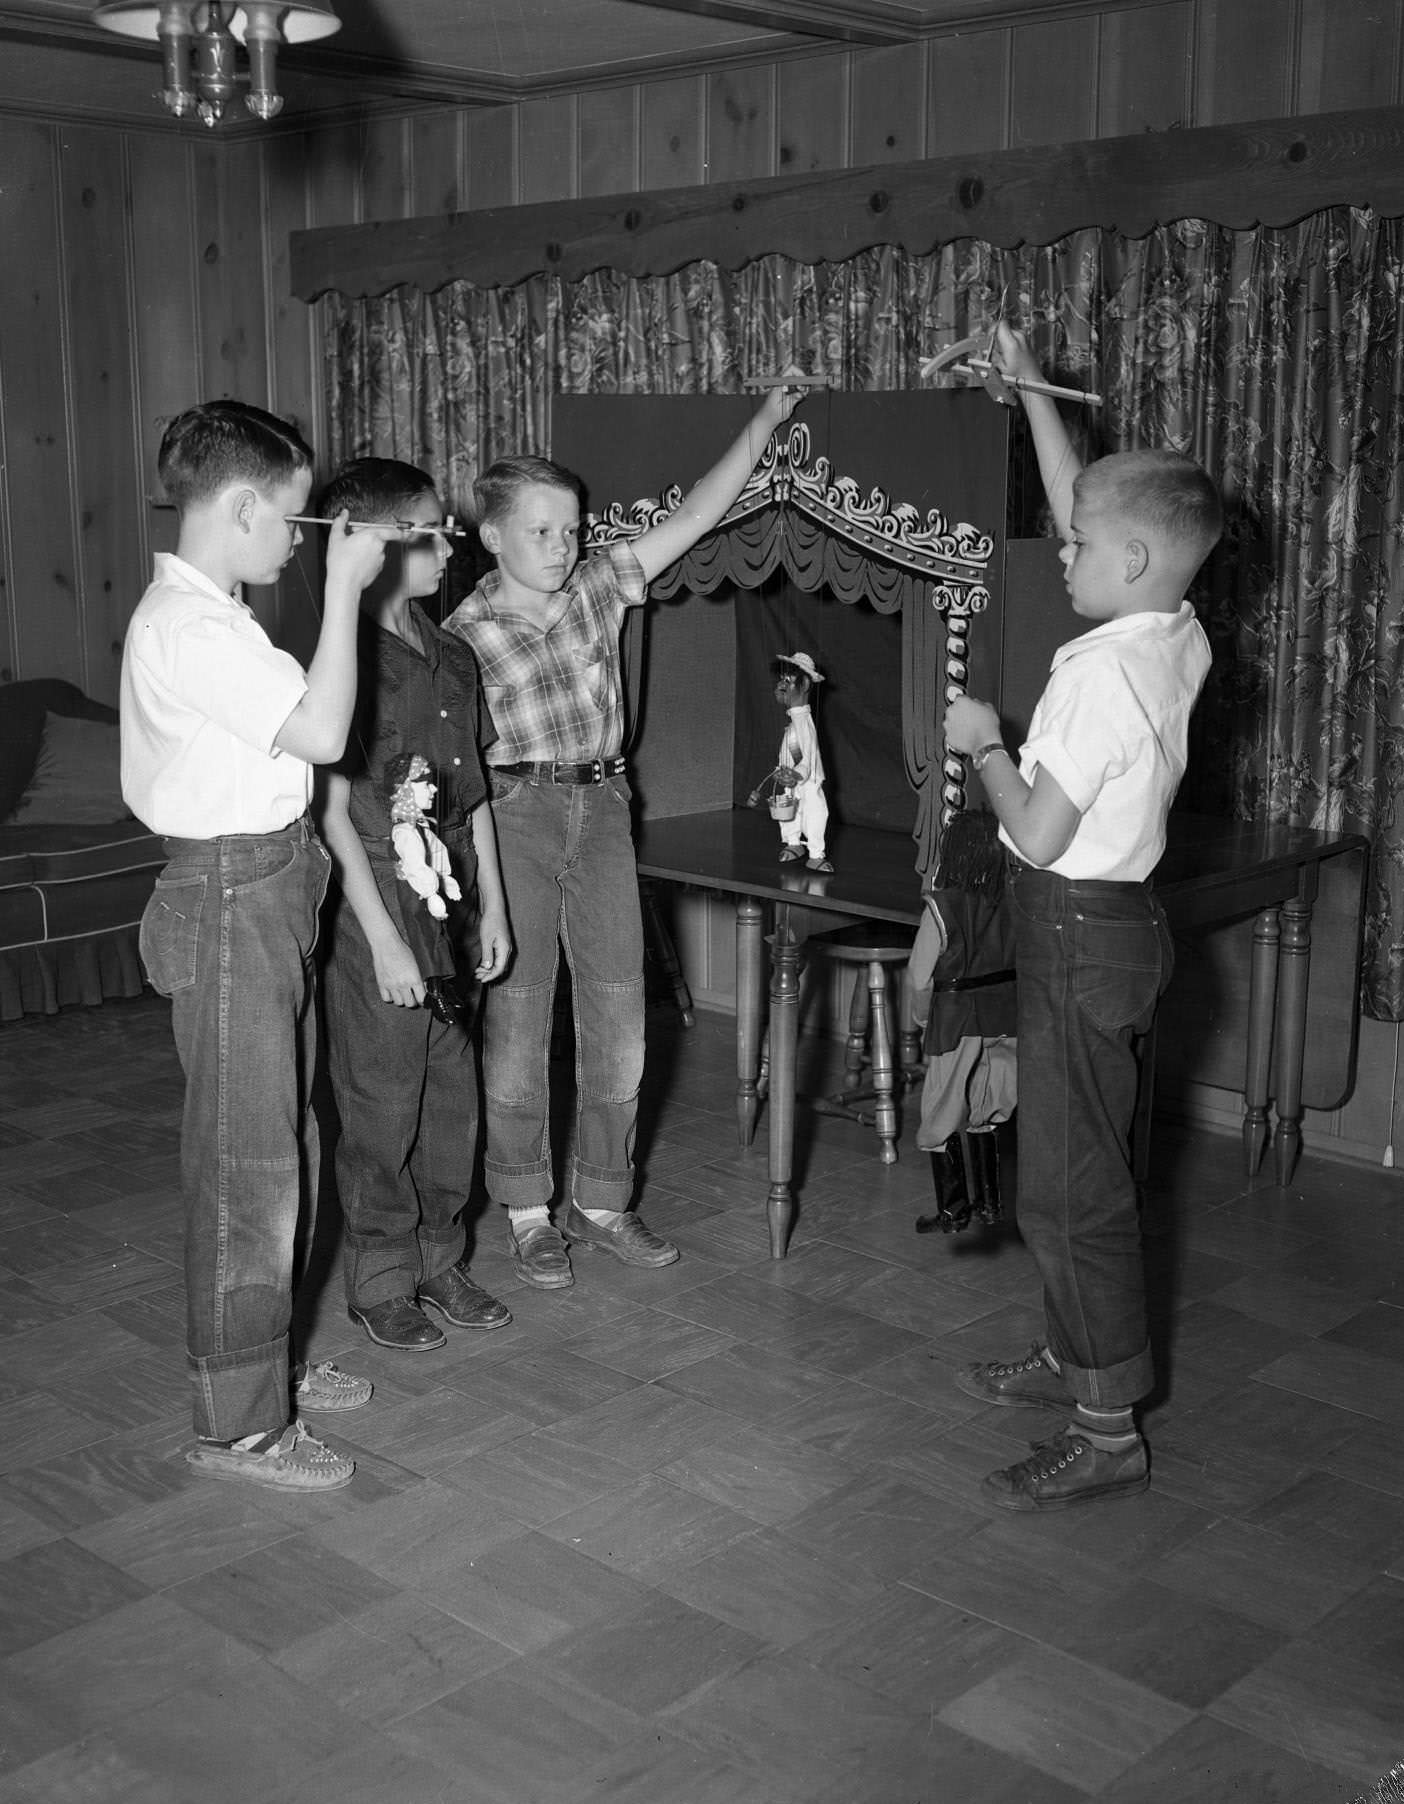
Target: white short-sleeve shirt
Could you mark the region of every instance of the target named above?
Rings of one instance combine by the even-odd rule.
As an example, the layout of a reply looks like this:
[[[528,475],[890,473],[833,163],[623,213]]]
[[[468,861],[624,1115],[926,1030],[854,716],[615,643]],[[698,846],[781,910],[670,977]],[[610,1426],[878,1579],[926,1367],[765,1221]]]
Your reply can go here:
[[[155,557],[155,573],[127,628],[120,693],[122,791],[128,806],[152,831],[167,836],[201,839],[278,831],[303,815],[311,798],[312,766],[275,746],[274,739],[306,692],[306,674],[295,659],[274,646],[246,603],[222,591],[197,569],[171,553]]]
[[[1150,876],[1164,852],[1166,818],[1186,765],[1188,719],[1212,662],[1208,641],[1188,601],[1175,613],[1135,613],[1100,625],[1058,649],[1020,754],[1020,774],[1031,784],[1038,769],[1045,768],[1082,815],[1071,843],[1047,868],[1066,878],[1141,882]]]

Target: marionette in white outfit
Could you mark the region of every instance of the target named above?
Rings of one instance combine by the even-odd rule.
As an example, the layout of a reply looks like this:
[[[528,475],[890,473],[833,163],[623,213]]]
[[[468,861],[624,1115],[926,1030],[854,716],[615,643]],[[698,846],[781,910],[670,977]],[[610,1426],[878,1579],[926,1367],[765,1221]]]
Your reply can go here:
[[[814,688],[825,680],[807,653],[781,654],[772,661],[776,699],[788,714],[774,779],[797,804],[792,818],[779,820],[782,839],[781,863],[804,860],[811,871],[829,872],[834,868],[825,853],[828,807],[824,790],[824,767],[810,701]]]

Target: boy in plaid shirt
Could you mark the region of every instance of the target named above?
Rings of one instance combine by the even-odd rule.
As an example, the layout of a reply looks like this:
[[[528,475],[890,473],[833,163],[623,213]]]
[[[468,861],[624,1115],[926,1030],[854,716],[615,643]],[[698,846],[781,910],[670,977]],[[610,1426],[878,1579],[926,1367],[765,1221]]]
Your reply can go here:
[[[476,653],[495,736],[488,754],[501,869],[516,950],[513,965],[488,998],[484,1021],[485,1177],[490,1194],[509,1211],[509,1249],[518,1279],[533,1287],[559,1290],[574,1283],[567,1241],[605,1250],[631,1266],[660,1267],[678,1259],[678,1248],[649,1230],[633,1207],[635,1123],[644,1052],[643,942],[623,745],[625,719],[618,636],[626,608],[645,603],[648,583],[715,527],[739,495],[774,429],[789,417],[802,391],[775,386],[738,439],[665,521],[580,564],[580,488],[573,475],[545,459],[519,456],[495,462],[473,486],[480,537],[497,565],[444,624]],[[576,1044],[575,1131],[564,1236],[553,1223],[549,1112],[549,1056],[556,981],[562,947],[570,969]]]

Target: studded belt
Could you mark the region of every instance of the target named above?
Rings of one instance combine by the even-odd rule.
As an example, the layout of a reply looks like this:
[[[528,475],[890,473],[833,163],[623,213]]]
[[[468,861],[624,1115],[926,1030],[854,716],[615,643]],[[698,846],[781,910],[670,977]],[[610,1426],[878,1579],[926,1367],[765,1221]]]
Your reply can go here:
[[[611,758],[582,762],[535,762],[527,761],[491,767],[497,774],[524,777],[535,783],[547,783],[572,786],[600,784],[608,778],[624,775],[627,762],[622,755]]]

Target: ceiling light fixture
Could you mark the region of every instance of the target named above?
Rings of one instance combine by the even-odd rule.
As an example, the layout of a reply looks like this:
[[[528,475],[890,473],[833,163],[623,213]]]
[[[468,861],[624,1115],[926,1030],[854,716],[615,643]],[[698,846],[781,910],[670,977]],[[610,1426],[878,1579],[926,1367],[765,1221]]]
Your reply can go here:
[[[123,36],[158,39],[161,47],[164,81],[162,100],[177,118],[195,114],[209,127],[218,124],[242,77],[237,67],[237,48],[242,44],[247,54],[249,91],[244,104],[255,117],[266,122],[277,115],[284,104],[276,85],[276,57],[278,44],[306,42],[331,35],[340,29],[340,21],[328,0],[241,0],[237,5],[231,0],[101,0],[93,14],[99,26]]]

